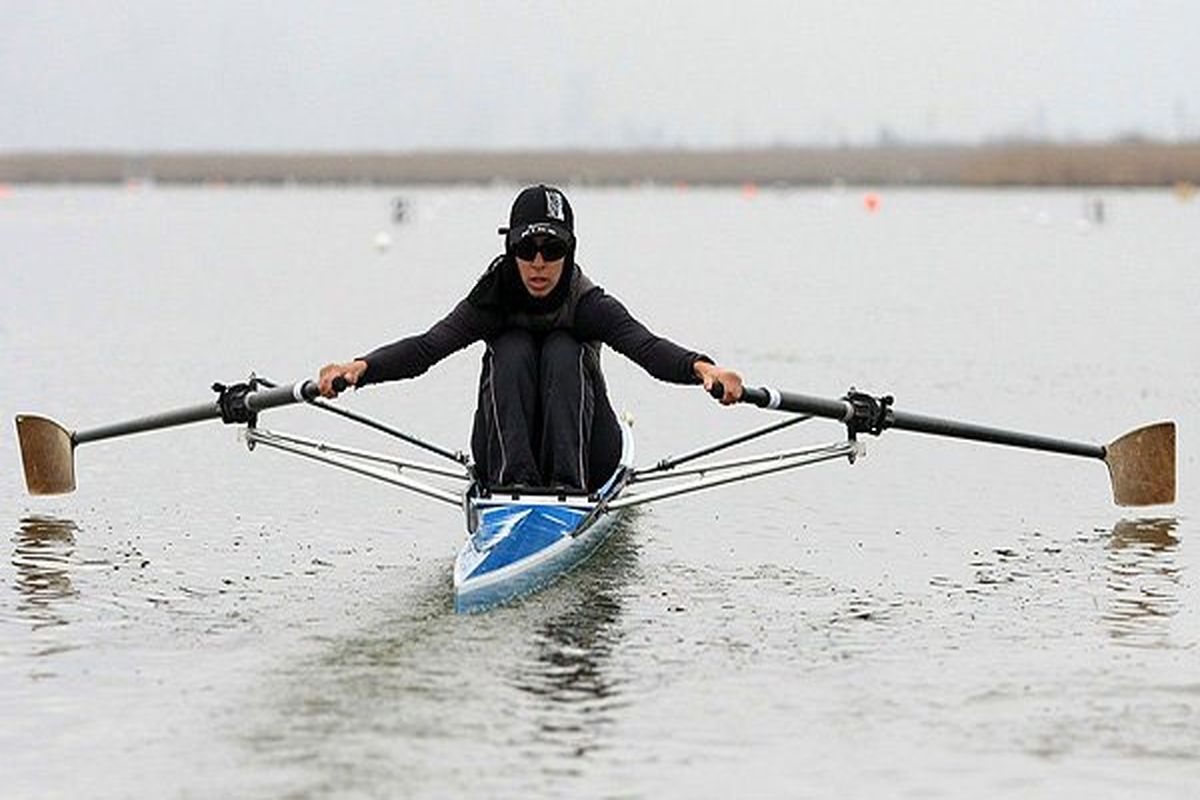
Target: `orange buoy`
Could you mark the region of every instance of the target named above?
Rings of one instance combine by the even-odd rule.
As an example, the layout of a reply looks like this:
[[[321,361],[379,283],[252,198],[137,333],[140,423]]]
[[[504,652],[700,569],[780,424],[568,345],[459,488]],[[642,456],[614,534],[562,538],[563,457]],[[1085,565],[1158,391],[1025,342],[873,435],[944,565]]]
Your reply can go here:
[[[870,213],[874,213],[878,211],[880,206],[881,200],[879,195],[874,192],[867,192],[863,197],[863,207]]]
[[[757,184],[750,182],[745,182],[742,187],[742,196],[748,199],[751,199],[757,196],[759,190]]]

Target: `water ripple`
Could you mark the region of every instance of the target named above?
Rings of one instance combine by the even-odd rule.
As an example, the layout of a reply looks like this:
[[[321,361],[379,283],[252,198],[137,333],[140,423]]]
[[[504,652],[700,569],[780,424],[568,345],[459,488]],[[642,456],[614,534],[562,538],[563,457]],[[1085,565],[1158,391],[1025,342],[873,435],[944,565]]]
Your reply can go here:
[[[1108,602],[1102,617],[1109,628],[1110,636],[1120,644],[1136,647],[1168,647],[1172,645],[1169,622],[1179,609],[1183,565],[1178,561],[1176,553],[1179,541],[1175,533],[1179,522],[1174,518],[1149,518],[1122,521],[1115,525],[1106,545],[1106,555]]]
[[[67,624],[67,618],[61,613],[60,606],[78,596],[79,592],[72,581],[71,569],[80,562],[76,555],[76,536],[80,529],[73,520],[44,516],[31,516],[22,519],[13,540],[15,545],[11,562],[16,572],[13,586],[20,596],[15,608],[17,616],[31,623],[36,628]]]

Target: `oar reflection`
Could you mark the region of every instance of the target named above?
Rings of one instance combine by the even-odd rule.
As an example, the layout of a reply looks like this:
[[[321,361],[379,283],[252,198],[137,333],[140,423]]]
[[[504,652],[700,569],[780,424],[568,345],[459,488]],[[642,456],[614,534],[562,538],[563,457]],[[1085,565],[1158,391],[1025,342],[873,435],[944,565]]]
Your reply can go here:
[[[1110,594],[1108,607],[1103,616],[1113,638],[1127,645],[1141,647],[1169,647],[1169,621],[1180,608],[1179,588],[1182,566],[1177,562],[1175,553],[1179,540],[1175,534],[1178,524],[1176,518],[1153,518],[1149,519],[1123,520],[1115,525],[1108,543],[1106,564],[1109,574],[1106,584]]]
[[[46,516],[33,516],[22,519],[16,532],[12,561],[16,574],[13,586],[22,597],[16,608],[19,614],[29,620],[35,629],[67,624],[67,620],[58,613],[57,606],[60,602],[79,595],[71,579],[70,568],[74,562],[78,526],[73,520]]]

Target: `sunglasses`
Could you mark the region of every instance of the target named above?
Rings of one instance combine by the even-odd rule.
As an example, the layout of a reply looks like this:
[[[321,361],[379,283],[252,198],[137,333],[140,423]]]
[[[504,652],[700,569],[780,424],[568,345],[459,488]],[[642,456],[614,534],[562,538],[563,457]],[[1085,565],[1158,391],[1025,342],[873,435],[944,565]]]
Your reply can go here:
[[[513,247],[513,252],[516,257],[525,261],[533,261],[540,252],[546,262],[556,261],[565,257],[569,248],[566,242],[556,237],[546,237],[539,243],[536,236],[529,236],[516,243]]]

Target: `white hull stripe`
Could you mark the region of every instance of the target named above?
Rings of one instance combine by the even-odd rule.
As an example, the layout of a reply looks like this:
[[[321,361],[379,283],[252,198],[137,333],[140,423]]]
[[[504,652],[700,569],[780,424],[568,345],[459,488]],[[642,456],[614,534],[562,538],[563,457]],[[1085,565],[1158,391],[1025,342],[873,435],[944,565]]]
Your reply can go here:
[[[578,360],[579,378],[579,393],[578,436],[577,440],[579,456],[578,469],[578,476],[579,486],[587,488],[587,477],[585,465],[584,442],[584,410],[587,386],[585,381],[584,358],[585,349],[581,346]]]
[[[489,343],[488,348],[488,384],[496,435],[501,457],[500,469],[498,474],[502,482],[506,480],[507,460],[495,391],[495,368],[494,363],[495,357],[493,349]]]

